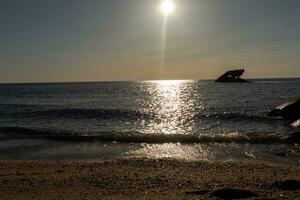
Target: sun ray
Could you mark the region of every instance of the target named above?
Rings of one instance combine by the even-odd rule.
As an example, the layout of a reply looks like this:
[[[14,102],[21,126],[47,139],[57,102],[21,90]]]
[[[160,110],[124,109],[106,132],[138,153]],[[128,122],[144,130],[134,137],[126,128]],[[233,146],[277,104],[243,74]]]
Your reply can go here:
[[[167,32],[168,16],[174,12],[175,10],[175,5],[173,1],[174,0],[164,0],[161,4],[160,8],[162,13],[164,14],[164,17],[162,27],[162,31],[161,48],[161,72],[163,72],[164,71],[165,63],[167,38]]]

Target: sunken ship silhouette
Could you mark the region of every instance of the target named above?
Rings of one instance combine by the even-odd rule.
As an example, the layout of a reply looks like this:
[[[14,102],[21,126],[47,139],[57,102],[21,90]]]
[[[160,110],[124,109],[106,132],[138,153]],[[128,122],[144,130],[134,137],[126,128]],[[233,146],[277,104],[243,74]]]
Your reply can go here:
[[[250,81],[241,78],[242,74],[243,75],[245,71],[244,69],[236,69],[238,70],[234,70],[228,71],[218,78],[215,82],[230,82],[234,83],[241,82],[248,82]]]

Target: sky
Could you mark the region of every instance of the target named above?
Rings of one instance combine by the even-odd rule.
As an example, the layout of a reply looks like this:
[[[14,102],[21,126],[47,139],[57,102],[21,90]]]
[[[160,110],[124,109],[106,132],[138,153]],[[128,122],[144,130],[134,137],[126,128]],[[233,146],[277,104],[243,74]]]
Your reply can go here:
[[[167,17],[166,38],[163,46],[163,26],[165,17],[160,10],[160,5],[163,0],[13,0],[0,0],[0,82],[58,82],[81,81],[145,80],[178,79],[214,79],[228,69],[242,68],[246,69],[245,78],[300,77],[300,11],[300,0],[173,0],[176,6],[175,12]]]

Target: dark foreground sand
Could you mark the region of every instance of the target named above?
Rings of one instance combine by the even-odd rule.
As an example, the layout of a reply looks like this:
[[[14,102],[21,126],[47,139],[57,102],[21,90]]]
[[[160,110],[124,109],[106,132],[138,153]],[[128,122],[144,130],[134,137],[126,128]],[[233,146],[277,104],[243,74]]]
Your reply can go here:
[[[119,160],[104,162],[82,162],[76,161],[70,162],[64,161],[60,162],[46,161],[48,162],[36,161],[0,161],[0,199],[218,199],[217,197],[228,199],[235,198],[270,199],[300,199],[300,166],[291,166],[244,162],[220,162],[216,163],[200,162],[187,162],[171,160],[154,160],[131,159],[127,160]]]

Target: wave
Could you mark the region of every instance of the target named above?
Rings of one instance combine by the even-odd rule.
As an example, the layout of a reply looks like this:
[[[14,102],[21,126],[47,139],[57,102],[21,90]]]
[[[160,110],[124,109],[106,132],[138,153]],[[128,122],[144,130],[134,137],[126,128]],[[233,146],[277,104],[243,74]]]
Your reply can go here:
[[[58,130],[48,129],[37,129],[22,127],[0,127],[0,140],[17,139],[43,139],[59,141],[72,142],[92,142],[96,141],[103,142],[135,143],[180,143],[184,144],[207,143],[240,143],[261,144],[284,143],[295,143],[287,136],[283,137],[283,136],[267,134],[240,134],[236,133],[230,134],[197,135],[169,134],[171,135],[163,134],[144,134],[136,132],[106,132],[96,133],[82,134],[74,132]]]
[[[170,117],[169,113],[163,114],[159,114],[154,111],[153,112],[149,112],[145,110],[123,109],[105,109],[99,108],[95,109],[77,108],[58,108],[44,107],[39,105],[35,106],[26,105],[20,106],[22,105],[8,105],[0,104],[1,108],[0,113],[0,118],[7,119],[7,118],[16,119],[28,118],[49,119],[56,119],[60,118],[65,119],[120,119],[126,121],[132,120],[149,119],[155,120],[156,119],[164,119]],[[188,117],[184,117],[186,113],[182,113],[182,116],[172,116],[179,119],[194,120],[192,121],[211,120],[234,121],[255,121],[269,123],[273,122],[278,121],[278,118],[271,117],[266,114],[268,113],[259,113],[257,114],[241,112],[232,112],[210,113],[200,112],[192,113],[185,111],[190,113],[190,115],[194,115],[192,118]],[[174,115],[178,115],[176,112]]]
[[[236,121],[243,121],[243,120],[247,121],[251,121],[268,122],[277,121],[281,119],[281,118],[270,117],[267,112],[265,113],[252,114],[248,113],[232,112],[224,112],[222,113],[214,113],[204,114],[200,113],[195,115],[194,118],[196,120],[207,119],[212,120],[210,119],[216,120],[220,120],[229,121],[227,120]]]
[[[23,110],[15,112],[9,112],[4,115],[4,117],[22,118],[26,117],[27,118],[51,118],[55,119],[59,118],[70,119],[109,119],[113,118],[120,119],[124,118],[125,119],[132,119],[149,118],[152,116],[146,112],[126,109],[86,109],[76,108],[54,109],[42,109],[42,108],[38,110]]]

